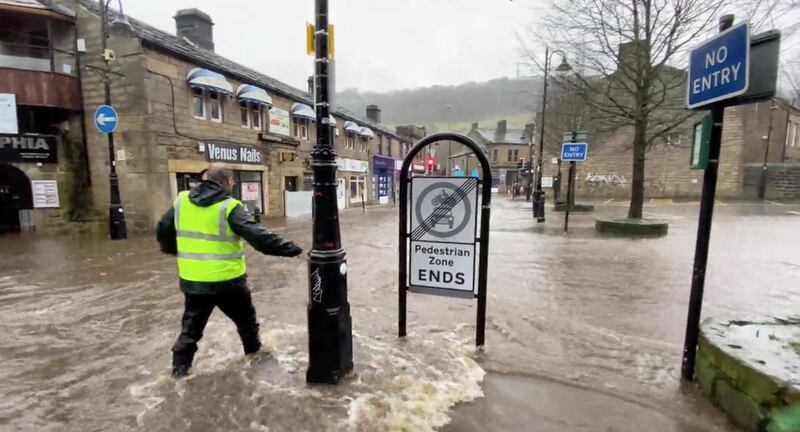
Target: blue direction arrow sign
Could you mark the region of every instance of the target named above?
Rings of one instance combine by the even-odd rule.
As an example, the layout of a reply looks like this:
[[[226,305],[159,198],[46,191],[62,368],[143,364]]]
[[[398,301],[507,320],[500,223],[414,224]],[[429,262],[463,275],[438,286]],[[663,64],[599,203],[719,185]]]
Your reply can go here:
[[[588,143],[563,143],[561,153],[561,160],[569,162],[574,161],[585,161],[587,157],[588,149]]]
[[[101,105],[96,110],[94,114],[94,124],[98,131],[105,134],[112,133],[116,129],[118,122],[118,118],[117,113],[114,108],[108,105]]]
[[[746,92],[749,84],[750,42],[749,24],[745,22],[726,30],[692,50],[689,59],[689,71],[687,83],[687,106],[691,109],[699,108],[708,104],[737,96]]]

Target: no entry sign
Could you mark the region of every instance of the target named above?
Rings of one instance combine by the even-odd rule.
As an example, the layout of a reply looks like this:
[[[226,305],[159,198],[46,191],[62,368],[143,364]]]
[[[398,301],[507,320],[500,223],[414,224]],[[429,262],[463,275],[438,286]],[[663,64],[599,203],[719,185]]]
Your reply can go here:
[[[411,183],[411,218],[409,251],[410,255],[410,289],[425,288],[452,290],[472,296],[474,291],[474,279],[476,256],[476,240],[478,189],[479,182],[477,177],[414,177]]]

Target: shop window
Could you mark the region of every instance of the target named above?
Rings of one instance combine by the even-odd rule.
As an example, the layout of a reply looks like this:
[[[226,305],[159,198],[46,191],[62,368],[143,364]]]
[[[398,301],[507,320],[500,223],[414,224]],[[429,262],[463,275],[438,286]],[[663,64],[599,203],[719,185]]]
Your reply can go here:
[[[221,101],[222,96],[218,93],[214,92],[209,92],[210,117],[213,122],[221,123],[223,117]]]
[[[288,176],[284,177],[284,187],[285,191],[292,192],[296,192],[297,190],[297,176]]]
[[[240,115],[241,127],[246,128],[250,128],[250,110],[247,102],[240,102]]]
[[[206,119],[206,106],[204,97],[203,90],[198,88],[192,88],[192,112],[194,117],[200,119]]]
[[[350,176],[350,198],[351,202],[361,202],[362,196],[366,194],[366,176]]]
[[[189,190],[200,184],[201,180],[201,174],[197,173],[176,173],[177,187],[178,192]]]
[[[235,184],[233,193],[234,197],[242,201],[245,207],[245,210],[252,214],[263,214],[264,210],[263,199],[263,188],[262,173],[258,171],[240,171],[236,170],[234,173]]]

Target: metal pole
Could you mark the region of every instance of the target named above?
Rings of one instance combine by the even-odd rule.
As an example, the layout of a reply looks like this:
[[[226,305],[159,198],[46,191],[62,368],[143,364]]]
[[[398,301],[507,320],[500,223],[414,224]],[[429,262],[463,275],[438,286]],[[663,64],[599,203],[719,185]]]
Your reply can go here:
[[[773,121],[774,113],[777,107],[773,99],[772,105],[770,108],[769,122],[764,151],[764,155],[759,186],[758,193],[758,199],[765,199],[767,178],[767,170],[769,150],[771,135],[773,128]]]
[[[328,6],[328,0],[315,0],[315,108],[317,119],[317,141],[312,153],[314,218],[312,232],[312,248],[309,254],[309,297],[307,314],[308,318],[309,362],[306,374],[306,382],[336,384],[353,369],[352,352],[352,327],[349,304],[347,298],[347,268],[344,250],[341,243],[336,192],[336,155],[329,123],[329,105]]]
[[[690,382],[694,378],[695,360],[702,306],[703,295],[715,196],[725,106],[721,104],[716,104],[711,107],[712,125],[709,147],[709,158],[707,167],[704,173],[704,179],[700,205],[700,210],[693,270],[692,282],[682,363],[682,378]],[[732,26],[734,19],[734,15],[726,15],[720,18],[719,25],[720,32]]]
[[[566,233],[568,232],[569,218],[572,198],[573,192],[573,182],[575,167],[576,162],[570,160],[570,164],[568,174],[568,189],[567,204],[565,214],[564,228],[564,232]]]
[[[544,192],[542,189],[542,157],[545,132],[545,125],[547,97],[547,93],[549,61],[550,54],[549,47],[546,47],[545,60],[542,105],[542,112],[540,133],[539,152],[537,159],[536,189],[533,195],[533,201],[534,215],[537,219],[537,223],[541,223],[545,221],[544,202]]]
[[[123,239],[127,239],[127,230],[123,206],[121,200],[118,176],[116,170],[114,135],[112,132],[107,134],[110,172],[109,173],[110,198],[109,211],[109,232],[111,240]],[[110,82],[109,73],[109,59],[104,55],[107,48],[107,39],[109,38],[108,19],[108,6],[110,0],[104,2],[101,0],[100,4],[101,10],[101,50],[103,54],[105,66],[103,70],[105,99],[105,104],[111,106]]]

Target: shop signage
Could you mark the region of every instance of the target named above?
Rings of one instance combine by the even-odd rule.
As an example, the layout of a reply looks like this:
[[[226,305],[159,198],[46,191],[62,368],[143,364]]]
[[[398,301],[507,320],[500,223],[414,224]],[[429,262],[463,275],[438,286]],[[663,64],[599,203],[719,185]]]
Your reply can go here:
[[[15,94],[4,93],[0,93],[0,133],[18,134],[18,127],[17,110]]]
[[[289,136],[291,135],[290,126],[290,115],[288,111],[274,107],[269,110],[269,116],[270,120],[269,125],[269,132],[271,133]]]
[[[374,169],[394,170],[395,166],[394,159],[375,155],[373,159],[373,163]]]
[[[247,164],[262,165],[264,159],[261,150],[252,146],[224,143],[206,142],[205,145],[207,160],[211,162],[222,162],[240,164]]]
[[[33,208],[56,208],[60,207],[57,181],[47,180],[31,180],[31,186],[33,194]]]
[[[350,159],[344,158],[338,158],[337,161],[337,166],[339,171],[355,172],[364,173],[368,172],[368,161]]]
[[[12,135],[0,134],[0,162],[29,162],[58,163],[57,141],[57,137],[53,136],[38,135],[18,134]]]

